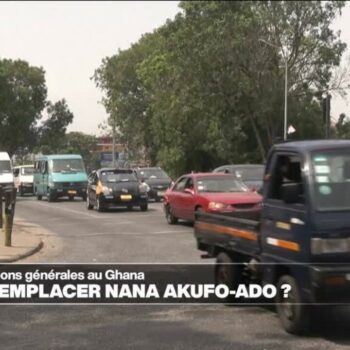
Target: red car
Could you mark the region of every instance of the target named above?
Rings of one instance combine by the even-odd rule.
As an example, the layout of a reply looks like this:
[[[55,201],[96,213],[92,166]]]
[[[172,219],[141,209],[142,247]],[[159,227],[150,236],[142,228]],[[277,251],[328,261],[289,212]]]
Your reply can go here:
[[[262,196],[248,189],[246,185],[231,174],[215,173],[192,173],[180,177],[173,186],[166,191],[163,204],[166,217],[169,224],[175,224],[180,219],[194,221],[196,211],[201,210],[209,212],[235,216],[251,219],[258,219],[261,209]]]

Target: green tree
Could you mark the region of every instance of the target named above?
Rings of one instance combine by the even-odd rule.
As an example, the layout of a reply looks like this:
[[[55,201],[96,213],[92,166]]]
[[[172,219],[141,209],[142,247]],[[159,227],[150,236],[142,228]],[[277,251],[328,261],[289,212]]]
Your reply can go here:
[[[99,160],[98,156],[96,152],[97,148],[97,140],[96,136],[87,134],[80,132],[70,132],[65,135],[64,145],[60,151],[60,153],[75,154],[80,154],[83,158],[85,165],[88,170],[95,169],[99,166]]]
[[[72,112],[69,109],[65,99],[63,99],[55,103],[48,102],[46,112],[47,110],[47,118],[42,124],[40,128],[40,143],[39,148],[42,153],[46,154],[59,152],[59,150],[63,148],[65,139],[65,135],[68,125],[72,122],[74,117]]]
[[[26,61],[20,60],[0,59],[0,147],[11,155],[17,153],[22,155],[32,150],[37,140],[37,130],[36,126],[41,117],[41,113],[45,107],[47,92],[45,81],[44,70],[41,68],[30,66]]]
[[[127,142],[139,149],[146,147],[148,156],[154,163],[158,162],[174,175],[193,170],[207,170],[225,162],[255,162],[264,160],[269,147],[283,135],[284,82],[283,61],[287,59],[289,80],[288,91],[288,120],[298,130],[292,137],[296,139],[322,137],[322,121],[320,103],[322,93],[329,89],[334,68],[339,64],[345,45],[339,38],[339,33],[334,33],[329,26],[345,4],[341,1],[311,1],[306,4],[296,1],[262,2],[188,1],[180,3],[181,12],[171,21],[141,39],[129,49],[105,59],[95,74],[95,81],[104,92],[104,103],[110,114],[116,116],[116,122]]]

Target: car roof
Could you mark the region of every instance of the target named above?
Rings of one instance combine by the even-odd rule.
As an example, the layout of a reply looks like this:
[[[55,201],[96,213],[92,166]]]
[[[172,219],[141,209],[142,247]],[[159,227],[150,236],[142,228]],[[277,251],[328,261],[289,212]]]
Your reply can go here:
[[[184,176],[191,176],[195,178],[202,177],[230,177],[234,176],[231,174],[221,173],[203,172],[202,172],[198,172],[200,173],[191,173],[183,175]]]
[[[120,173],[132,173],[132,170],[131,169],[123,168],[101,168],[97,170],[96,171],[96,172],[100,172],[98,173],[105,171],[120,171]]]
[[[228,165],[223,165],[219,167],[215,168],[217,169],[226,167],[235,168],[250,168],[263,167],[264,169],[265,165],[263,164],[226,164]]]
[[[136,167],[132,169],[137,170],[153,170],[155,169],[160,170],[158,169],[162,170],[162,168],[160,167]]]
[[[14,169],[17,168],[23,168],[30,167],[34,167],[34,165],[30,165],[26,164],[28,165],[18,165],[14,167]]]
[[[298,141],[293,141],[276,144],[272,147],[271,151],[274,150],[293,151],[297,151],[301,153],[307,153],[311,151],[324,150],[328,150],[346,148],[350,148],[350,140],[345,140],[324,139],[320,140]]]
[[[36,157],[36,160],[53,159],[53,160],[58,159],[82,159],[81,155],[77,154],[55,154],[51,155],[44,155]]]

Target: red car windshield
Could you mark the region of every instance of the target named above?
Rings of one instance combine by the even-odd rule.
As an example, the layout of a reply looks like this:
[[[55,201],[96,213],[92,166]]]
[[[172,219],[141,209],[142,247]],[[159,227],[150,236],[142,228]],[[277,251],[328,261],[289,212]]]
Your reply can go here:
[[[227,192],[245,192],[249,191],[248,187],[244,183],[237,179],[233,176],[210,176],[206,177],[201,177],[197,178],[197,191],[201,193],[206,192],[220,193]]]

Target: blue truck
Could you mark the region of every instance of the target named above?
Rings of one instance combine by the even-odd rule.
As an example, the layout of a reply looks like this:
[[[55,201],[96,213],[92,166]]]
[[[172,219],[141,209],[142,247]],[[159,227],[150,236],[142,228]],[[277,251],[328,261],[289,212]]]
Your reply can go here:
[[[262,284],[276,284],[278,292],[275,301],[277,313],[285,330],[290,333],[299,334],[307,331],[310,324],[311,316],[320,304],[343,305],[350,300],[350,141],[342,140],[317,140],[313,141],[294,141],[274,145],[268,155],[264,176],[262,209],[259,222],[205,213],[197,213],[194,229],[198,249],[205,252],[202,257],[216,257],[215,278],[217,283],[224,283],[233,288],[244,282],[254,280]],[[281,289],[284,284],[290,285],[291,290],[286,298]]]

